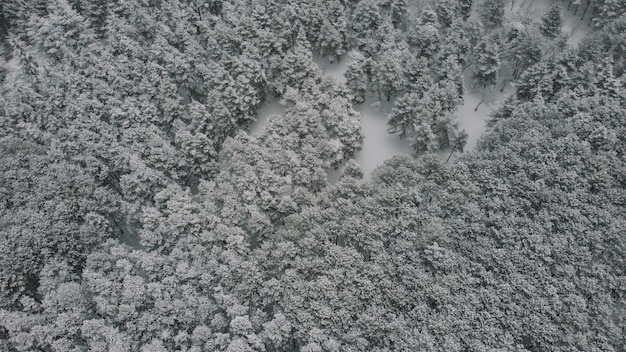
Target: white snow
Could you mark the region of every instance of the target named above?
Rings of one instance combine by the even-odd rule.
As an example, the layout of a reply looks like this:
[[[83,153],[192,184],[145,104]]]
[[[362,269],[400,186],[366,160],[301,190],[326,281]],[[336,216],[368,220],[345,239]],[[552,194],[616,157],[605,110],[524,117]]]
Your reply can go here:
[[[467,71],[464,76],[465,92],[463,97],[464,103],[458,110],[459,126],[468,133],[468,139],[464,151],[472,151],[476,146],[480,136],[484,133],[489,114],[503,100],[510,89],[509,84],[503,92],[499,90],[503,82],[498,82],[495,88],[488,91],[483,91],[471,87],[471,74]],[[549,8],[552,5],[544,0],[517,0],[512,2],[511,6],[507,8],[506,16],[511,20],[521,20],[525,18],[534,18],[539,22],[542,16]],[[563,32],[570,35],[568,42],[571,46],[575,46],[592,29],[587,25],[588,19],[581,20],[580,15],[574,16],[573,12],[567,10],[565,5],[560,4],[562,10],[563,22]],[[476,111],[476,106],[483,101]]]
[[[6,62],[5,66],[10,72],[19,70],[20,69],[19,58],[17,57],[13,57],[13,58]]]
[[[458,109],[457,114],[460,128],[464,130],[468,135],[467,142],[464,151],[469,152],[475,148],[480,137],[485,131],[488,117],[492,110],[503,100],[509,89],[505,89],[502,93],[498,88],[483,90],[471,87],[472,79],[469,70],[464,75],[464,81],[465,89],[463,97],[464,102]],[[495,87],[502,87],[500,81]],[[510,89],[510,85],[506,87]]]
[[[589,25],[589,21],[587,18],[590,14],[588,13],[585,19],[581,20],[580,17],[582,10],[575,16],[573,11],[568,11],[565,5],[562,5],[563,26],[561,30],[569,35],[568,42],[569,46],[577,46],[580,41],[589,33],[590,33],[592,29]]]
[[[357,152],[354,159],[362,168],[365,180],[370,180],[373,170],[395,155],[406,154],[412,155],[413,150],[408,139],[402,140],[396,135],[387,133],[387,117],[392,105],[386,102],[382,103],[371,97],[362,104],[354,109],[361,114],[361,121],[364,138],[362,149]],[[328,182],[335,185],[341,175],[343,165],[338,169],[331,169],[327,170]]]
[[[256,120],[252,122],[249,128],[249,132],[250,134],[258,137],[262,134],[269,121],[272,116],[281,115],[284,113],[285,109],[278,101],[275,97],[269,97],[266,101],[264,105],[257,111]]]
[[[402,140],[396,135],[388,134],[387,129],[387,118],[392,106],[387,102],[381,102],[371,96],[362,105],[354,108],[361,114],[362,122],[362,130],[364,135],[363,148],[355,155],[355,160],[363,169],[365,179],[370,179],[372,171],[387,160],[396,155],[405,154],[413,154],[413,150],[408,139]],[[464,150],[469,151],[475,148],[478,140],[484,131],[488,115],[495,105],[502,100],[505,94],[496,89],[489,91],[485,94],[477,89],[470,88],[471,77],[466,73],[465,78],[465,85],[464,104],[459,107],[458,114],[460,127],[468,133],[468,141]],[[339,62],[331,63],[324,59],[314,55],[314,61],[322,70],[326,76],[330,75],[339,82],[345,83],[344,74],[350,61],[349,55],[344,55]],[[335,184],[341,174],[341,170],[327,169],[329,183]],[[441,156],[443,160],[447,159],[449,152],[442,152]],[[484,101],[475,112],[474,109],[484,96]]]
[[[382,104],[368,99],[363,105],[357,108],[362,117],[362,129],[365,136],[362,149],[356,155],[355,160],[362,168],[364,172],[364,177],[366,180],[370,179],[372,171],[378,166],[383,164],[384,161],[389,159],[396,155],[405,154],[412,154],[413,150],[408,139],[402,140],[396,135],[389,134],[387,130],[387,116],[390,109],[389,104]]]
[[[339,61],[333,62],[328,61],[328,59],[320,57],[317,53],[313,55],[313,60],[323,72],[324,76],[328,76],[332,77],[339,83],[344,84],[346,83],[346,79],[344,74],[352,60],[347,54],[340,57]]]
[[[409,140],[401,140],[395,135],[388,134],[386,122],[391,106],[386,102],[382,103],[370,97],[364,104],[355,108],[361,113],[364,137],[363,148],[355,155],[355,160],[363,169],[365,178],[370,179],[372,171],[386,160],[400,154],[413,154]],[[510,89],[510,83],[500,92],[502,82],[498,82],[496,88],[486,91],[470,87],[471,77],[469,72],[464,75],[465,87],[464,102],[458,109],[457,114],[460,127],[469,135],[464,151],[470,151],[475,148],[480,137],[485,132],[488,116],[499,103],[503,100]],[[507,8],[506,18],[511,21],[533,18],[538,22],[551,4],[543,0],[515,0]],[[569,35],[568,43],[574,47],[591,30],[587,23],[588,19],[580,20],[580,14],[574,15],[572,11],[567,10],[565,5],[559,4],[562,8],[563,24],[563,32]],[[349,55],[345,55],[337,62],[332,63],[318,55],[314,55],[313,60],[320,68],[325,76],[332,76],[337,82],[345,84],[346,80],[344,75],[351,60]],[[329,183],[336,183],[342,170],[327,169]],[[443,160],[447,159],[449,152],[439,153]],[[276,106],[274,105],[268,105],[268,109]]]
[[[574,11],[568,10],[565,2],[558,3],[561,9],[561,13],[563,20],[562,32],[569,35],[568,44],[574,47],[579,43],[582,38],[592,30],[588,24],[590,13],[586,14],[585,18],[581,20],[581,16],[584,9],[580,9],[575,16]],[[509,20],[522,21],[525,19],[532,18],[539,24],[543,15],[550,7],[554,3],[543,0],[513,0],[511,6],[507,6],[506,10],[506,15]],[[573,5],[572,10],[576,7]]]
[[[355,161],[362,167],[365,179],[369,179],[373,170],[378,166],[383,164],[384,161],[400,154],[412,154],[412,148],[408,140],[400,140],[398,136],[387,133],[387,116],[392,106],[386,102],[382,103],[370,97],[362,105],[354,108],[361,114],[362,129],[364,136],[363,147],[355,156]],[[325,76],[332,76],[338,83],[345,84],[346,80],[344,75],[350,62],[352,61],[349,55],[342,56],[338,62],[331,63],[327,60],[314,55],[314,61],[320,68]],[[336,183],[341,174],[341,170],[327,169],[328,182],[332,184]]]
[[[463,105],[459,107],[458,114],[459,127],[464,130],[468,135],[467,142],[464,149],[466,151],[472,151],[476,146],[479,138],[485,130],[486,120],[487,120],[488,108],[484,105],[479,106],[478,111],[473,111],[482,98],[479,94],[466,94],[464,96],[464,101]]]
[[[344,165],[341,165],[338,169],[330,168],[326,170],[327,176],[327,182],[332,185],[338,184],[337,183],[342,173],[342,170]]]

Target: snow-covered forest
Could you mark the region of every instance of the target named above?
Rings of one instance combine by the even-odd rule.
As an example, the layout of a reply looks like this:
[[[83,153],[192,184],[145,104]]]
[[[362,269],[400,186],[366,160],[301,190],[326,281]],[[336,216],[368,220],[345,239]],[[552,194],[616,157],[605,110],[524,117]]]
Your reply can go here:
[[[618,0],[13,0],[0,3],[0,351],[181,351],[307,351],[440,351],[479,352],[626,351],[626,1]]]

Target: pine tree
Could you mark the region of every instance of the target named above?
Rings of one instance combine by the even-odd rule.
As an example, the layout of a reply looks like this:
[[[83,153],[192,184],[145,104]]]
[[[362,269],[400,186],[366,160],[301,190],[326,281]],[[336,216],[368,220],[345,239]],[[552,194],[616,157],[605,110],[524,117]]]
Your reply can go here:
[[[562,19],[560,7],[557,5],[553,5],[544,15],[542,18],[542,22],[540,28],[542,32],[546,37],[553,38],[557,37],[560,34],[562,25]]]
[[[473,76],[477,85],[483,87],[496,85],[498,72],[500,68],[500,62],[497,44],[489,41],[482,41],[477,48],[478,54],[477,65],[477,69]]]
[[[379,7],[375,0],[367,0],[359,2],[351,17],[351,26],[357,35],[363,35],[369,31],[376,30],[380,25],[382,21]]]
[[[464,20],[468,20],[471,15],[472,8],[473,4],[473,0],[458,0],[459,4],[458,8],[461,16]]]
[[[437,14],[430,8],[426,8],[422,13],[420,17],[420,23],[424,25],[435,25],[437,20]]]
[[[412,132],[412,126],[419,117],[420,112],[418,107],[422,102],[417,94],[410,92],[398,98],[394,105],[391,114],[389,115],[387,123],[388,127],[388,132],[394,134],[398,134],[401,138],[405,138],[408,133]]]
[[[454,0],[437,0],[436,12],[440,23],[445,27],[450,27],[455,18],[456,14],[458,11],[459,4]]]
[[[512,78],[515,79],[519,78],[524,71],[541,60],[542,56],[542,37],[538,30],[533,27],[526,27],[520,24],[513,27],[508,33],[508,40],[502,51],[502,55],[507,62],[508,60],[508,65],[513,69]]]
[[[486,0],[482,2],[479,13],[482,22],[485,27],[489,29],[500,27],[503,25],[504,17],[504,13],[505,5],[504,0]]]
[[[626,14],[626,3],[622,0],[605,0],[595,4],[596,8],[594,12],[593,22],[596,27],[605,27],[610,25],[614,21],[618,19]]]
[[[418,25],[410,29],[407,33],[407,42],[416,52],[416,57],[422,56],[428,58],[433,57],[438,51],[440,47],[440,42],[441,40],[439,31],[433,23],[427,23],[429,24]]]
[[[373,81],[376,82],[376,88],[379,95],[384,95],[388,101],[394,96],[401,87],[403,80],[403,63],[401,62],[402,52],[399,50],[384,50],[374,68],[374,74]]]
[[[365,96],[370,86],[372,71],[372,58],[367,58],[357,51],[353,51],[349,54],[352,61],[345,72],[346,82],[346,86],[349,90],[352,96],[352,101],[356,104],[362,104],[365,100]]]
[[[619,18],[613,21],[604,32],[604,44],[610,51],[614,60],[615,75],[618,76],[626,72],[626,36],[623,34],[626,33],[626,13]]]

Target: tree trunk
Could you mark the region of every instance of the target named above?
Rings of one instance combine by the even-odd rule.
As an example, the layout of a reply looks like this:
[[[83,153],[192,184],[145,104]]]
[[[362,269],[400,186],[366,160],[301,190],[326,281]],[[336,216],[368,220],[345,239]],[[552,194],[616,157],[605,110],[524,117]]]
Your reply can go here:
[[[467,61],[467,63],[463,66],[462,71],[462,73],[473,64],[472,63],[471,61]]]
[[[477,111],[479,106],[485,101],[485,100],[484,96],[479,103],[477,105],[474,110],[475,112]]]
[[[519,72],[518,77],[518,78],[522,76],[522,73],[524,73],[528,67],[529,66],[531,66],[527,63],[525,63],[523,67],[522,65],[522,70]]]
[[[513,74],[513,79],[517,79],[521,73],[523,62],[522,60],[518,60],[515,65],[514,71]]]
[[[451,158],[456,149],[456,144],[455,147],[454,147],[446,160],[446,165],[448,162]]]
[[[592,7],[592,11],[591,11],[589,19],[588,26],[590,26],[594,17],[595,13],[596,15],[597,9],[594,5],[594,7]]]
[[[123,235],[126,236],[126,233],[119,223],[112,217],[110,217],[110,218]]]
[[[521,75],[528,66],[527,64],[523,64],[519,66],[516,72],[516,76],[513,78],[518,79],[519,79]]]
[[[591,4],[591,0],[587,1],[587,4],[583,13],[581,17],[581,20],[583,20],[587,11]]]

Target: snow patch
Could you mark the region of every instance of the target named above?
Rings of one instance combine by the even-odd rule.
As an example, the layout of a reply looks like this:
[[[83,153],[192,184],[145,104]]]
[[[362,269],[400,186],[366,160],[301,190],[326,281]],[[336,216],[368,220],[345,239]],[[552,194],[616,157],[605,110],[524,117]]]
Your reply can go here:
[[[249,131],[250,134],[258,137],[262,134],[270,120],[272,116],[282,115],[285,111],[285,107],[279,103],[278,99],[274,97],[269,97],[260,109],[258,109],[256,116],[256,120],[250,124]]]
[[[332,77],[337,83],[344,84],[346,83],[345,73],[350,63],[353,61],[348,54],[341,56],[338,61],[332,62],[325,58],[321,57],[317,54],[313,54],[313,60],[315,64],[317,64],[320,69],[325,77]]]
[[[335,169],[336,168],[330,168],[326,170],[327,176],[327,180],[328,184],[332,185],[336,185],[339,180],[339,179],[343,172],[343,168],[344,166],[342,163],[339,168]]]
[[[563,24],[562,31],[569,35],[568,44],[573,47],[577,46],[584,37],[592,31],[592,27],[589,26],[589,21],[585,19],[581,19],[578,15],[574,15],[574,11],[568,11],[565,5],[561,5],[561,11],[563,19]]]
[[[387,116],[391,110],[391,105],[387,102],[383,103],[370,96],[362,105],[355,107],[355,110],[361,114],[362,131],[364,135],[364,139],[362,149],[356,153],[355,160],[363,169],[365,179],[369,180],[372,172],[376,167],[381,165],[387,160],[396,155],[403,154],[412,154],[413,150],[408,140],[401,140],[398,136],[387,133]],[[337,82],[342,84],[346,83],[345,73],[352,60],[348,54],[341,56],[338,62],[331,62],[317,55],[313,55],[313,60],[320,68],[326,77],[330,76]],[[335,185],[341,175],[341,167],[338,169],[331,169],[327,170],[328,182]]]
[[[17,57],[12,57],[9,61],[5,61],[5,59],[4,58],[0,58],[0,73],[3,72],[5,77],[14,74],[20,70],[21,66]],[[0,81],[1,84],[3,82],[1,81]]]
[[[558,5],[561,9],[561,14],[563,21],[562,32],[568,35],[568,44],[573,47],[577,46],[578,44],[592,29],[589,25],[589,19],[591,15],[588,11],[585,18],[581,18],[582,13],[582,9],[576,13],[567,9],[566,3],[559,3]],[[522,21],[529,18],[533,19],[539,24],[543,15],[554,3],[543,0],[513,0],[510,7],[506,8],[506,15],[509,20]]]
[[[369,181],[372,172],[376,167],[382,165],[387,160],[396,155],[405,154],[413,155],[413,149],[410,144],[409,140],[402,140],[396,135],[387,133],[387,116],[391,108],[390,104],[368,99],[362,106],[355,108],[361,114],[362,128],[364,136],[363,148],[356,154],[355,161],[362,167],[365,179]]]
[[[488,116],[498,104],[502,102],[510,89],[510,85],[506,86],[504,90],[499,89],[503,83],[500,79],[495,88],[488,90],[482,90],[471,87],[472,81],[469,70],[464,76],[465,91],[463,96],[464,102],[458,109],[458,114],[459,127],[465,130],[468,135],[467,143],[464,150],[471,151],[475,148],[480,137],[485,132]],[[533,18],[539,23],[543,14],[553,5],[543,0],[513,0],[506,13],[507,19],[520,21],[529,18]],[[581,20],[580,16],[568,11],[565,5],[560,4],[563,21],[562,32],[568,35],[568,44],[575,47],[591,30],[586,20]]]
[[[7,62],[5,67],[9,70],[16,71],[20,69],[19,58],[17,57],[13,57]]]
[[[500,90],[496,88],[484,90],[471,87],[472,81],[471,74],[469,71],[464,74],[464,83],[465,89],[463,97],[463,104],[458,108],[457,112],[459,127],[464,130],[468,135],[467,142],[463,151],[472,151],[476,146],[479,139],[485,131],[489,115],[498,104],[503,101],[509,89]],[[500,87],[501,83],[499,81],[496,87]]]

